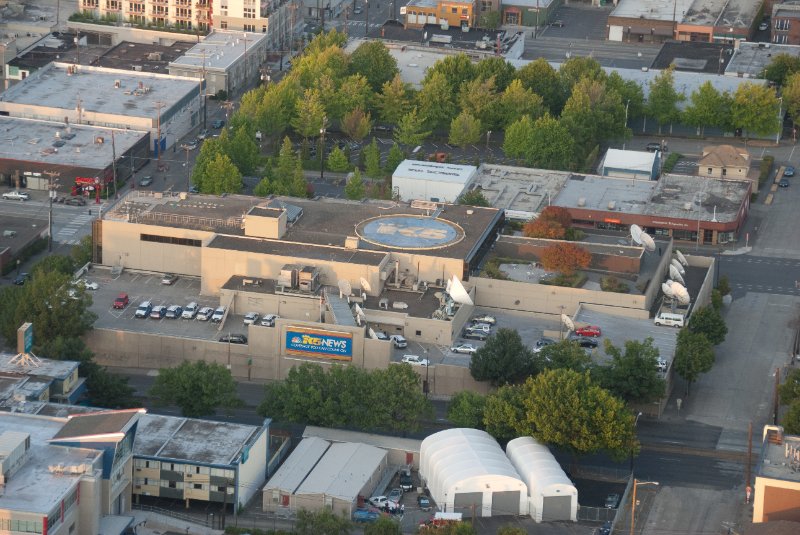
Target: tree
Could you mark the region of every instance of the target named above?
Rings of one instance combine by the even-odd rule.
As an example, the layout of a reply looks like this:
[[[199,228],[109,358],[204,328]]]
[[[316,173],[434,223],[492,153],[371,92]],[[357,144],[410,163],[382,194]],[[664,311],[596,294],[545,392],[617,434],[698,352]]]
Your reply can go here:
[[[536,355],[538,362],[538,366],[542,369],[570,369],[577,372],[582,372],[591,368],[592,362],[591,357],[586,352],[577,342],[569,340],[564,340],[557,343],[546,346]]]
[[[711,370],[715,359],[713,346],[704,334],[694,332],[684,327],[678,334],[673,366],[677,374],[687,381],[686,395],[688,395],[692,383],[696,381],[700,374]]]
[[[337,146],[329,153],[327,160],[327,166],[331,171],[338,172],[342,172],[346,171],[351,167],[343,151]]]
[[[586,250],[581,247],[571,243],[560,242],[545,248],[541,256],[540,260],[545,269],[549,271],[556,271],[564,275],[572,276],[578,268],[586,269],[591,261],[591,254]]]
[[[492,10],[487,12],[486,12],[480,17],[479,22],[479,27],[490,30],[496,30],[500,26],[501,20],[501,16],[499,10]]]
[[[796,401],[790,405],[789,409],[785,414],[781,422],[781,423],[784,428],[785,432],[794,435],[800,434],[800,402]]]
[[[709,80],[692,93],[690,97],[691,104],[683,111],[684,122],[700,129],[700,135],[704,135],[704,130],[706,126],[725,128],[730,122],[730,99],[726,93],[722,93],[716,90]]]
[[[506,128],[503,147],[503,150],[508,157],[523,160],[525,159],[533,143],[534,129],[532,120],[529,116],[525,115],[515,121]]]
[[[499,99],[496,91],[494,78],[485,79],[477,79],[465,82],[460,89],[458,100],[462,113],[467,112],[480,121],[482,125],[489,129],[493,128],[499,124]]]
[[[459,392],[452,397],[447,409],[447,418],[454,426],[481,429],[483,428],[484,412],[486,404],[486,398],[479,393],[468,390],[464,390]]]
[[[343,116],[341,128],[343,132],[351,139],[355,141],[360,141],[369,133],[372,127],[371,115],[364,112],[361,108],[357,108]]]
[[[428,128],[435,130],[449,126],[450,122],[455,115],[454,90],[449,84],[444,74],[440,72],[429,72],[417,97],[419,112]]]
[[[491,205],[484,195],[481,189],[476,188],[461,194],[456,201],[457,204],[481,207],[490,207]]]
[[[219,195],[223,193],[239,193],[242,187],[242,175],[238,169],[226,154],[217,154],[212,160],[208,162],[205,168],[205,175],[202,179],[203,189],[204,193]]]
[[[789,405],[800,399],[800,369],[793,369],[788,375],[784,383],[779,386],[778,390],[781,403],[785,405]]]
[[[762,136],[778,133],[783,119],[779,115],[781,105],[774,88],[749,82],[745,82],[739,85],[733,96],[733,101],[731,109],[731,121],[736,128],[740,128],[748,134],[756,134]]]
[[[327,32],[320,32],[309,42],[304,51],[304,55],[308,55],[312,56],[320,53],[330,48],[342,48],[346,43],[348,38],[347,35],[334,29]]]
[[[367,79],[360,75],[351,75],[343,80],[332,101],[323,101],[330,116],[335,119],[340,120],[348,113],[355,109],[359,108],[365,110],[369,109],[372,93]]]
[[[644,113],[644,94],[642,86],[637,82],[633,80],[626,80],[616,71],[612,71],[606,78],[605,86],[608,91],[614,91],[619,94],[621,102],[627,106],[629,120],[641,117]]]
[[[674,87],[674,67],[672,65],[657,75],[650,83],[650,88],[646,110],[647,114],[656,119],[659,125],[659,134],[663,125],[670,124],[678,120],[680,115],[677,105],[683,99],[683,95],[677,92]]]
[[[376,179],[381,178],[383,174],[381,169],[380,152],[379,147],[378,149],[376,138],[372,138],[371,143],[362,150],[365,158],[365,172],[368,177]]]
[[[380,516],[375,522],[367,524],[364,528],[364,535],[401,535],[402,533],[400,523],[386,516]]]
[[[574,87],[561,115],[561,124],[566,127],[574,139],[577,158],[582,161],[592,148],[602,141],[627,137],[628,131],[625,125],[625,107],[619,95],[615,92],[607,90],[603,81],[590,78],[582,78]]]
[[[464,53],[460,53],[455,55],[449,55],[444,58],[437,61],[432,68],[429,68],[423,81],[423,87],[433,78],[441,74],[449,87],[449,91],[453,94],[457,93],[463,84],[476,78],[476,68],[469,57]]]
[[[415,432],[420,429],[420,419],[432,417],[433,409],[422,390],[421,378],[413,368],[407,364],[401,365],[392,365],[385,369],[374,370],[369,375],[371,381],[372,391],[371,401],[368,406],[376,429],[400,433]],[[353,395],[357,400],[360,392],[354,391]]]
[[[641,403],[650,403],[663,397],[666,387],[664,379],[658,377],[657,366],[659,351],[653,344],[653,339],[648,337],[644,341],[632,340],[626,340],[624,347],[624,353],[617,347],[612,345],[607,338],[605,342],[605,352],[613,358],[609,365],[599,368],[598,373],[601,385],[615,395],[628,402]]]
[[[360,200],[364,198],[366,189],[360,171],[356,169],[345,186],[344,191],[347,198],[351,200]]]
[[[303,198],[308,196],[308,182],[306,179],[300,162],[298,161],[290,182],[288,185],[288,195],[296,197]]]
[[[277,158],[277,161],[273,169],[273,175],[280,180],[286,180],[294,171],[297,166],[299,159],[295,151],[292,143],[289,137],[285,136],[283,141]]]
[[[451,122],[449,137],[449,143],[456,146],[461,147],[477,143],[480,138],[482,128],[481,121],[465,110],[455,118]]]
[[[82,266],[84,265],[92,260],[92,237],[90,233],[79,240],[78,244],[73,246],[70,253],[75,266]]]
[[[796,126],[798,122],[798,117],[800,117],[800,73],[795,73],[788,77],[782,88],[781,93],[783,104],[787,112],[792,119],[794,125]]]
[[[201,193],[213,194],[217,178],[208,172],[208,168],[211,162],[224,153],[223,145],[219,138],[212,138],[205,141],[201,146],[200,151],[196,159],[191,181],[198,189]]]
[[[306,139],[318,136],[320,131],[325,123],[325,108],[320,99],[319,91],[311,89],[305,90],[303,98],[297,100],[296,107],[296,116],[292,119],[291,124],[297,133]]]
[[[534,120],[544,114],[544,106],[542,98],[531,90],[525,88],[520,80],[516,79],[509,84],[500,96],[497,104],[498,112],[499,125],[505,128],[512,124],[521,116],[528,116]]]
[[[568,209],[558,206],[550,205],[545,207],[539,215],[539,219],[553,221],[565,228],[570,228],[573,222],[572,217]]]
[[[519,423],[518,429],[530,434],[540,442],[569,450],[575,455],[596,453],[605,450],[614,458],[624,458],[639,449],[635,433],[633,414],[626,408],[623,402],[604,389],[592,382],[588,372],[580,373],[565,369],[545,370],[535,377],[529,378],[523,386],[522,400],[526,418]]]
[[[47,273],[57,273],[70,276],[75,272],[75,264],[72,257],[58,254],[52,254],[42,258],[35,263],[31,271],[34,273],[38,272]]]
[[[392,80],[398,73],[398,69],[396,61],[382,41],[378,40],[362,42],[350,56],[350,73],[363,75],[374,92],[380,91],[384,84]]]
[[[800,72],[800,58],[796,56],[785,53],[781,53],[774,56],[770,63],[765,69],[763,77],[779,86],[783,86],[787,78],[793,74]]]
[[[405,158],[405,155],[396,142],[394,143],[389,152],[387,156],[385,170],[388,175],[394,172],[394,171]]]
[[[382,92],[376,96],[376,106],[379,111],[381,121],[391,124],[397,124],[403,116],[411,110],[413,98],[413,90],[408,83],[403,82],[399,74],[396,74],[392,80],[383,84]]]
[[[499,441],[504,442],[520,436],[530,434],[529,429],[524,429],[526,416],[523,401],[524,391],[522,385],[506,385],[499,388],[493,393],[487,396],[484,411],[483,425],[486,431]]]
[[[416,106],[401,118],[394,132],[394,140],[402,145],[409,146],[416,146],[422,143],[426,138],[430,136],[431,131],[424,128],[424,119],[418,114]]]
[[[183,416],[197,418],[215,414],[217,408],[221,407],[229,410],[241,406],[242,402],[237,396],[237,387],[230,371],[220,364],[201,361],[191,362],[185,361],[176,368],[162,368],[148,394],[160,405],[176,405],[181,409]]]
[[[529,220],[523,228],[523,235],[527,237],[534,238],[561,240],[565,238],[566,233],[566,229],[556,221],[540,218]]]
[[[244,127],[240,127],[234,131],[232,138],[225,143],[224,150],[234,164],[242,175],[252,175],[260,163],[260,153],[258,145],[255,143],[253,134]]]
[[[470,371],[473,378],[479,381],[488,381],[494,386],[517,383],[522,381],[528,376],[535,373],[534,360],[532,351],[523,343],[519,334],[516,330],[501,328],[494,335],[489,337],[484,345],[472,356],[470,364]]]
[[[567,127],[547,113],[534,122],[529,145],[525,157],[527,165],[540,168],[562,170],[569,168],[575,151],[575,143]]]
[[[293,532],[298,535],[348,535],[351,533],[352,525],[351,521],[343,516],[339,516],[333,513],[331,509],[327,507],[317,512],[313,512],[303,509],[298,510]]]
[[[695,310],[692,314],[688,326],[690,330],[696,333],[704,334],[705,336],[712,345],[718,345],[724,341],[728,330],[724,320],[719,311],[715,307],[703,306]]]
[[[522,83],[525,88],[531,90],[542,97],[544,104],[553,116],[558,116],[566,100],[567,95],[558,72],[550,64],[545,58],[539,58],[534,61],[527,64],[517,71],[516,76]]]
[[[568,93],[574,90],[574,86],[584,80],[605,82],[605,74],[599,62],[591,57],[573,56],[565,62],[561,64],[559,71],[562,85]]]
[[[475,66],[475,74],[477,79],[484,80],[494,79],[494,84],[497,91],[504,91],[515,78],[516,71],[515,67],[504,58],[499,56],[493,56],[482,59]]]

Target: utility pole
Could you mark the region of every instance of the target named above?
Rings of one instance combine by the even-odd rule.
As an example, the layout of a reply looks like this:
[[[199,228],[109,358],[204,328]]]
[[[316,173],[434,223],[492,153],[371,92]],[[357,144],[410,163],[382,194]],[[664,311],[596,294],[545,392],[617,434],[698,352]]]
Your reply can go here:
[[[184,147],[186,154],[185,167],[186,165],[186,190],[188,194],[189,192],[190,188],[190,184],[189,161],[189,153],[190,149],[187,145],[186,147]]]
[[[44,171],[44,174],[48,176],[48,191],[49,203],[48,226],[48,252],[52,252],[53,217],[53,202],[55,195],[55,189],[56,187],[54,178],[60,176],[60,172],[48,171]]]
[[[114,130],[111,131],[112,141],[112,177],[114,188],[114,193],[116,198],[117,188],[116,182],[117,180],[116,162],[115,141]],[[108,200],[108,191],[106,187],[107,192],[106,197]]]
[[[206,57],[205,47],[202,51],[202,57],[203,59],[201,75],[201,100],[202,112],[203,130],[207,130],[207,95],[206,72],[206,65],[205,61]]]
[[[369,26],[369,0],[365,0],[365,12],[366,10],[365,17],[365,36],[369,35],[368,34]]]
[[[161,156],[161,122],[160,118],[161,114],[161,110],[165,105],[165,103],[161,101],[157,101],[155,104],[157,108],[157,145],[156,143],[157,159],[160,164]]]
[[[76,109],[78,116],[77,124],[81,124],[82,116],[82,98],[78,97],[78,103]]]

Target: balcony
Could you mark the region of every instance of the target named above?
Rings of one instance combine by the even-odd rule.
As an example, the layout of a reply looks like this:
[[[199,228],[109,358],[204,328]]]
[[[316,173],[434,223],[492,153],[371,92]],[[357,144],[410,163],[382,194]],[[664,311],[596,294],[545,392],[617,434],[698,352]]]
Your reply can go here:
[[[163,5],[165,6],[169,4],[169,0],[150,0],[150,3],[154,5]]]
[[[178,7],[191,7],[192,1],[193,0],[175,0],[175,5]]]
[[[211,9],[211,4],[207,2],[197,2],[194,7],[200,10],[206,10],[206,11]]]
[[[194,19],[191,12],[186,13],[176,12],[173,17],[177,20],[181,20],[190,21],[194,20]]]

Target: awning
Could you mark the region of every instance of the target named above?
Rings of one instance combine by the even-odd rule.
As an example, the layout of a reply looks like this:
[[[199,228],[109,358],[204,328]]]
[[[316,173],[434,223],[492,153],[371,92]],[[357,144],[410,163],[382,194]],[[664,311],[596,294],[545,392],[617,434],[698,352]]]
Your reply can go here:
[[[668,36],[670,37],[674,35],[674,31],[673,28],[657,27],[656,26],[654,33],[654,35],[664,36]]]
[[[624,26],[624,31],[627,33],[635,34],[650,35],[652,27],[628,26]]]

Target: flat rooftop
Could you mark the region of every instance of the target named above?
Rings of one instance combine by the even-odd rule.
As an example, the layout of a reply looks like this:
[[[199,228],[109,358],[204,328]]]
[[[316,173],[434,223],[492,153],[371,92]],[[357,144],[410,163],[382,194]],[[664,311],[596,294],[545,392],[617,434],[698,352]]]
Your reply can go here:
[[[751,78],[760,78],[765,68],[767,67],[774,57],[780,54],[786,54],[796,57],[800,57],[800,46],[796,45],[784,45],[764,43],[741,42],[739,48],[735,50],[731,59],[725,72],[727,78],[741,76]]]
[[[140,131],[114,129],[114,143],[112,148],[112,129],[83,125],[67,125],[55,122],[0,116],[0,159],[95,169],[104,169],[112,163],[114,151],[118,155],[123,154],[148,134]],[[57,147],[53,144],[62,145]]]
[[[320,427],[316,426],[306,426],[302,434],[303,438],[312,437],[318,437],[331,442],[351,442],[362,443],[389,450],[393,449],[411,452],[419,452],[421,443],[421,440],[354,431],[341,429]]]
[[[143,414],[139,421],[134,448],[134,456],[154,457],[208,465],[228,466],[234,464],[241,454],[243,447],[252,441],[261,431],[261,427],[232,423],[149,414]]]
[[[761,7],[761,3],[750,0],[694,0],[690,8],[686,11],[681,22],[685,24],[690,24],[706,26],[727,26],[737,28],[750,28],[756,15]],[[684,13],[684,10],[679,9],[678,13]]]
[[[208,70],[214,70],[225,71],[243,56],[249,47],[250,51],[261,42],[266,39],[266,34],[236,31],[214,30],[201,41],[190,48],[186,53],[170,62],[170,66],[191,67],[204,68]]]
[[[96,65],[107,68],[162,73],[168,73],[168,67],[169,63],[184,55],[195,43],[184,41],[175,41],[168,46],[150,43],[137,43],[122,41],[97,59]]]
[[[117,116],[157,118],[159,111],[158,102],[162,103],[161,110],[168,110],[193,91],[198,91],[198,85],[195,79],[160,74],[111,69],[78,65],[76,73],[70,75],[67,71],[72,65],[54,62],[38,70],[22,81],[0,94],[0,109],[7,109],[2,106],[4,102],[25,105],[74,110],[79,103],[86,112],[101,113]],[[115,87],[117,80],[120,87]]]
[[[9,373],[56,378],[61,379],[67,378],[80,364],[76,361],[63,361],[44,358],[39,358],[38,366],[23,366],[17,363],[9,362],[17,355],[9,353],[0,353],[0,373]]]
[[[399,313],[406,314],[412,317],[430,318],[435,310],[440,309],[440,301],[434,295],[438,290],[429,287],[426,291],[413,291],[409,289],[393,289],[388,282],[379,296],[367,299],[361,306],[367,312],[366,317],[369,323],[392,323],[391,319],[387,320],[383,313]],[[380,308],[380,302],[386,298],[388,309]]]
[[[47,441],[53,438],[68,421],[65,419],[0,412],[0,434],[8,431],[29,434],[31,447],[25,463],[9,480],[0,495],[0,509],[16,511],[33,512],[46,516],[60,506],[61,501],[72,488],[76,487],[82,474],[74,474],[67,470],[57,473],[51,472],[50,466],[61,464],[65,467],[86,465],[94,466],[103,453],[95,450],[50,445]]]
[[[677,13],[680,21],[680,14],[688,11],[695,0],[619,0],[617,5],[610,15],[612,17],[620,17],[653,20],[673,21],[673,13]]]
[[[340,443],[331,444],[320,460],[306,478],[294,492],[299,495],[306,494],[315,494],[331,496],[350,501],[355,499],[380,465],[385,461],[387,454],[385,450],[361,443]]]
[[[264,489],[281,489],[291,493],[295,492],[311,472],[330,446],[329,442],[320,438],[310,437],[303,439],[267,483]]]
[[[12,254],[16,254],[32,241],[35,237],[40,235],[47,230],[48,223],[47,216],[47,212],[39,215],[31,214],[24,217],[18,217],[0,213],[0,230],[5,231],[14,231],[16,234],[12,236],[5,236],[0,232],[0,250],[6,247],[11,249]]]
[[[655,162],[656,156],[655,152],[624,150],[609,148],[606,153],[601,166],[613,169],[636,171],[644,173],[652,173]]]
[[[218,235],[206,247],[289,257],[300,259],[323,260],[337,262],[365,264],[375,266],[381,265],[385,258],[385,253],[352,249],[347,249],[342,246],[331,246],[311,245],[303,243],[245,237]]]
[[[538,213],[548,205],[549,200],[557,195],[569,178],[569,172],[498,165],[482,164],[478,169],[477,173],[469,185],[470,189],[480,189],[485,197],[493,207],[506,210],[506,215],[510,217],[509,212],[520,212],[524,214],[533,214]]]
[[[697,220],[716,220],[721,223],[736,221],[739,210],[749,195],[752,183],[748,180],[733,180],[711,179],[704,177],[666,174],[662,175],[645,210],[646,215]]]
[[[657,185],[655,181],[634,180],[610,177],[602,177],[594,175],[584,175],[572,174],[561,191],[552,201],[553,205],[569,208],[577,208],[602,211],[610,211],[613,202],[613,210],[631,214],[642,214]]]
[[[671,65],[675,65],[676,70],[710,74],[715,75],[725,71],[734,51],[733,46],[716,43],[677,41],[666,41],[661,47],[651,66],[652,69],[664,70]]]
[[[62,33],[58,36],[49,34],[45,37],[35,46],[23,54],[11,60],[8,64],[13,67],[18,67],[32,70],[40,68],[53,61],[57,61],[65,59],[65,55],[76,48],[74,40],[77,34]]]
[[[761,453],[762,462],[758,463],[757,474],[762,477],[789,481],[800,482],[800,460],[796,460],[792,459],[792,452],[799,452],[797,455],[800,455],[800,437],[795,435],[790,435],[783,433],[781,437],[781,443],[778,444],[768,440],[763,442]]]

